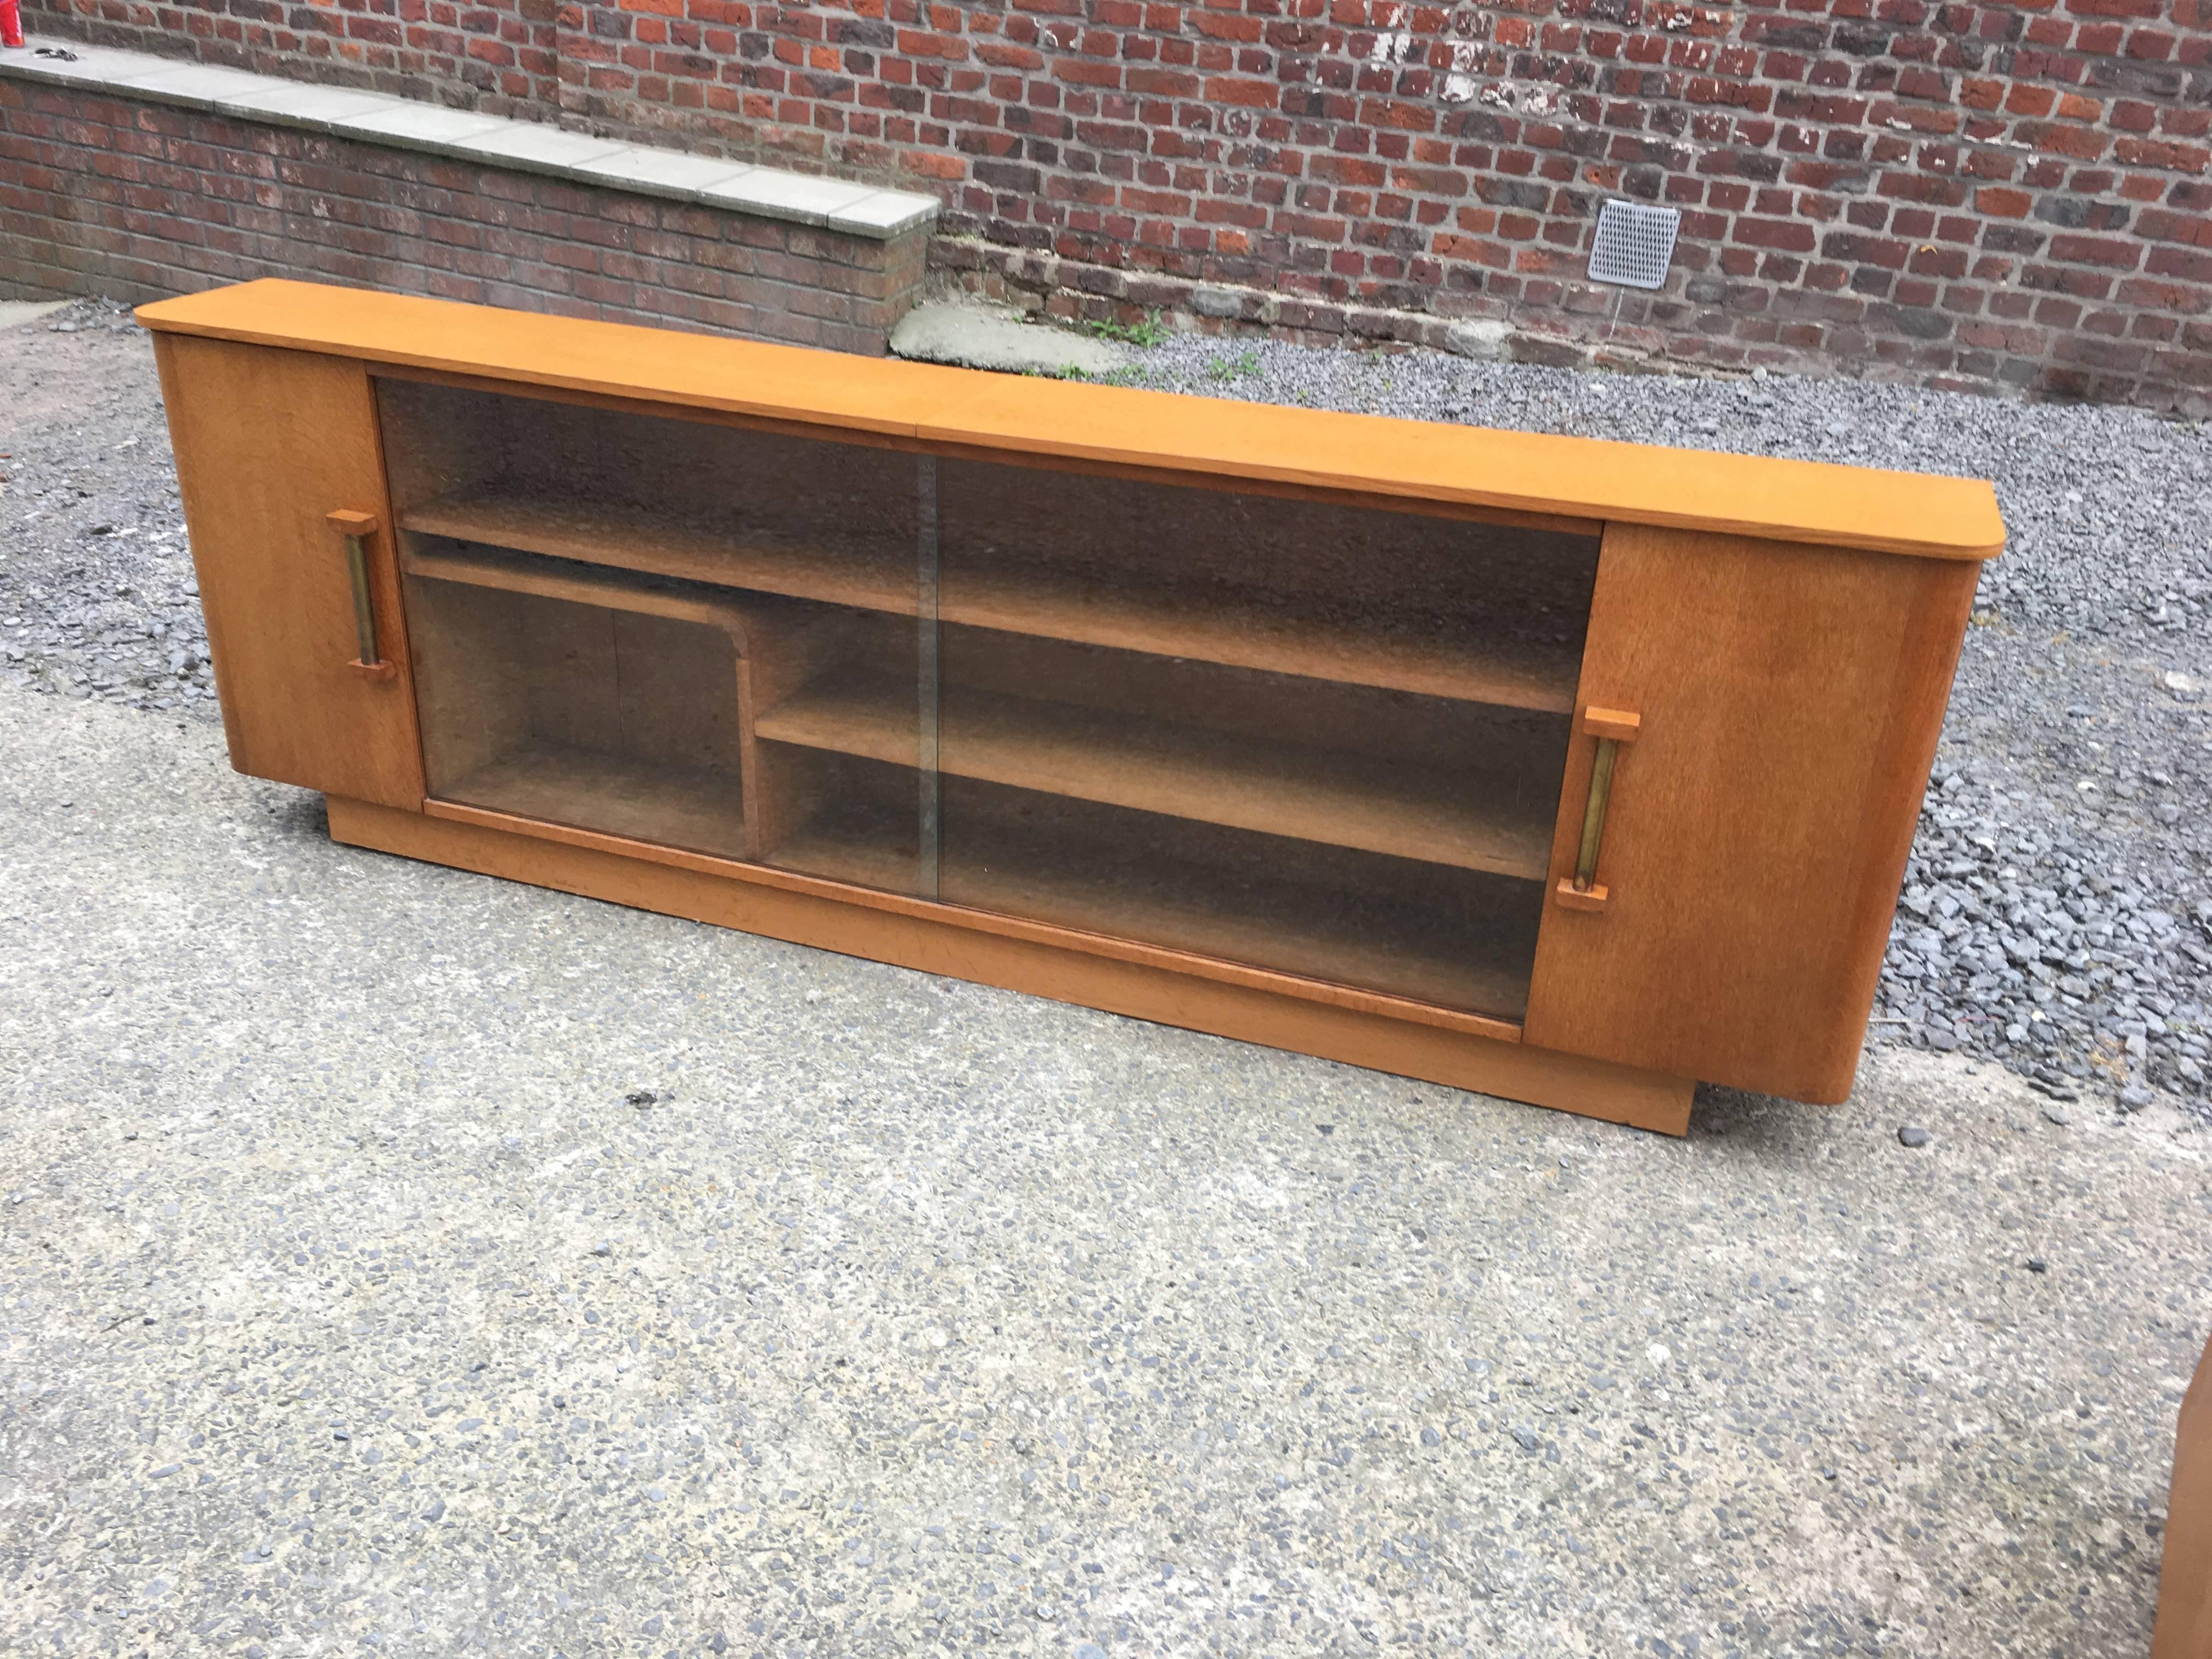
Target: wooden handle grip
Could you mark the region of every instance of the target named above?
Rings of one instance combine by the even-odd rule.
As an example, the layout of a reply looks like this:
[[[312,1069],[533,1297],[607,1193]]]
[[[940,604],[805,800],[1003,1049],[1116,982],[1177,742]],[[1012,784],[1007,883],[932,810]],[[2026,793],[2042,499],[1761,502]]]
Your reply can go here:
[[[1573,878],[1556,884],[1555,897],[1565,908],[1601,912],[1609,898],[1609,889],[1595,881],[1613,773],[1621,744],[1633,742],[1640,731],[1640,716],[1635,713],[1593,706],[1584,709],[1580,723],[1581,730],[1596,738],[1581,841]]]
[[[327,514],[327,522],[345,541],[357,637],[357,656],[348,666],[372,681],[389,681],[397,675],[394,665],[381,657],[378,646],[372,593],[364,540],[380,526],[377,516],[353,510],[337,510]]]
[[[1580,730],[1588,734],[1620,743],[1633,742],[1640,732],[1640,716],[1635,713],[1592,706],[1584,709],[1580,723]]]

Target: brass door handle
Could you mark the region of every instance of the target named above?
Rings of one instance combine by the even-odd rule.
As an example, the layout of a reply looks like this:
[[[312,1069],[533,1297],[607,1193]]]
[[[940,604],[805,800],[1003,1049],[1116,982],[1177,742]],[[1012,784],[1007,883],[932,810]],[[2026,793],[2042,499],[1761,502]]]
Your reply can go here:
[[[1640,716],[1633,713],[1591,706],[1583,711],[1580,728],[1596,739],[1574,876],[1556,884],[1555,898],[1566,908],[1592,911],[1603,910],[1607,902],[1610,889],[1596,881],[1613,777],[1621,744],[1633,742],[1640,731]]]
[[[375,515],[352,510],[337,510],[327,514],[327,522],[343,538],[346,547],[357,638],[357,657],[346,665],[362,677],[372,681],[389,681],[396,677],[396,665],[382,658],[379,651],[365,542],[367,538],[376,532],[380,523]]]

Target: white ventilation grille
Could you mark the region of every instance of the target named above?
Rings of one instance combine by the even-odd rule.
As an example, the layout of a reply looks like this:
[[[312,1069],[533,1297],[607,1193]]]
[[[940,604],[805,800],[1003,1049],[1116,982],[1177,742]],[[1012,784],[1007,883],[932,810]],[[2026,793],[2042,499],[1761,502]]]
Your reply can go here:
[[[1680,217],[1678,210],[1608,198],[1600,210],[1587,271],[1593,282],[1655,290],[1663,285],[1677,236]]]

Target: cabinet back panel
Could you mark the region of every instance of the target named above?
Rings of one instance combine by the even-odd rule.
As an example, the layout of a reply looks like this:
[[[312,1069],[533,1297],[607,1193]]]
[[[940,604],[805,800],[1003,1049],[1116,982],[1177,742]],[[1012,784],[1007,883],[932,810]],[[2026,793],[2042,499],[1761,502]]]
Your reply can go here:
[[[911,568],[915,522],[914,457],[891,450],[796,438],[680,418],[654,416],[404,380],[379,382],[395,501],[403,514],[435,501],[463,497],[539,504],[574,504],[581,514],[624,517],[641,538],[658,527],[696,526],[812,544],[886,545]]]
[[[709,625],[445,580],[410,577],[408,592],[422,696],[422,734],[428,793],[439,799],[731,856],[744,849],[738,658],[730,634]]]
[[[495,590],[410,578],[405,589],[428,793],[445,794],[459,781],[525,744],[532,729],[526,629],[527,614],[511,594]]]
[[[983,629],[944,626],[939,639],[944,684],[1077,705],[1104,714],[1193,726],[1260,744],[1287,742],[1446,771],[1525,775],[1547,821],[1555,801],[1569,724],[1568,716],[1298,676]]]
[[[1565,710],[1571,701],[1599,546],[1595,537],[957,459],[941,465],[942,600],[948,620],[962,620],[979,599],[1017,599],[1025,589],[1152,627],[1158,650],[1255,667]]]

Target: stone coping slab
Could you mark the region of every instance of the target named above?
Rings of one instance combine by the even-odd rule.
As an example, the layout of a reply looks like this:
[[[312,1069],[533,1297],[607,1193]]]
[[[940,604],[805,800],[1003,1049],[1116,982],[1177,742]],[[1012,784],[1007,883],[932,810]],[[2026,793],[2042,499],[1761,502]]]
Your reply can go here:
[[[884,241],[934,222],[940,204],[932,196],[597,137],[542,124],[485,115],[350,88],[325,86],[52,38],[31,37],[23,49],[0,49],[0,76],[63,87],[76,88],[536,173]]]

